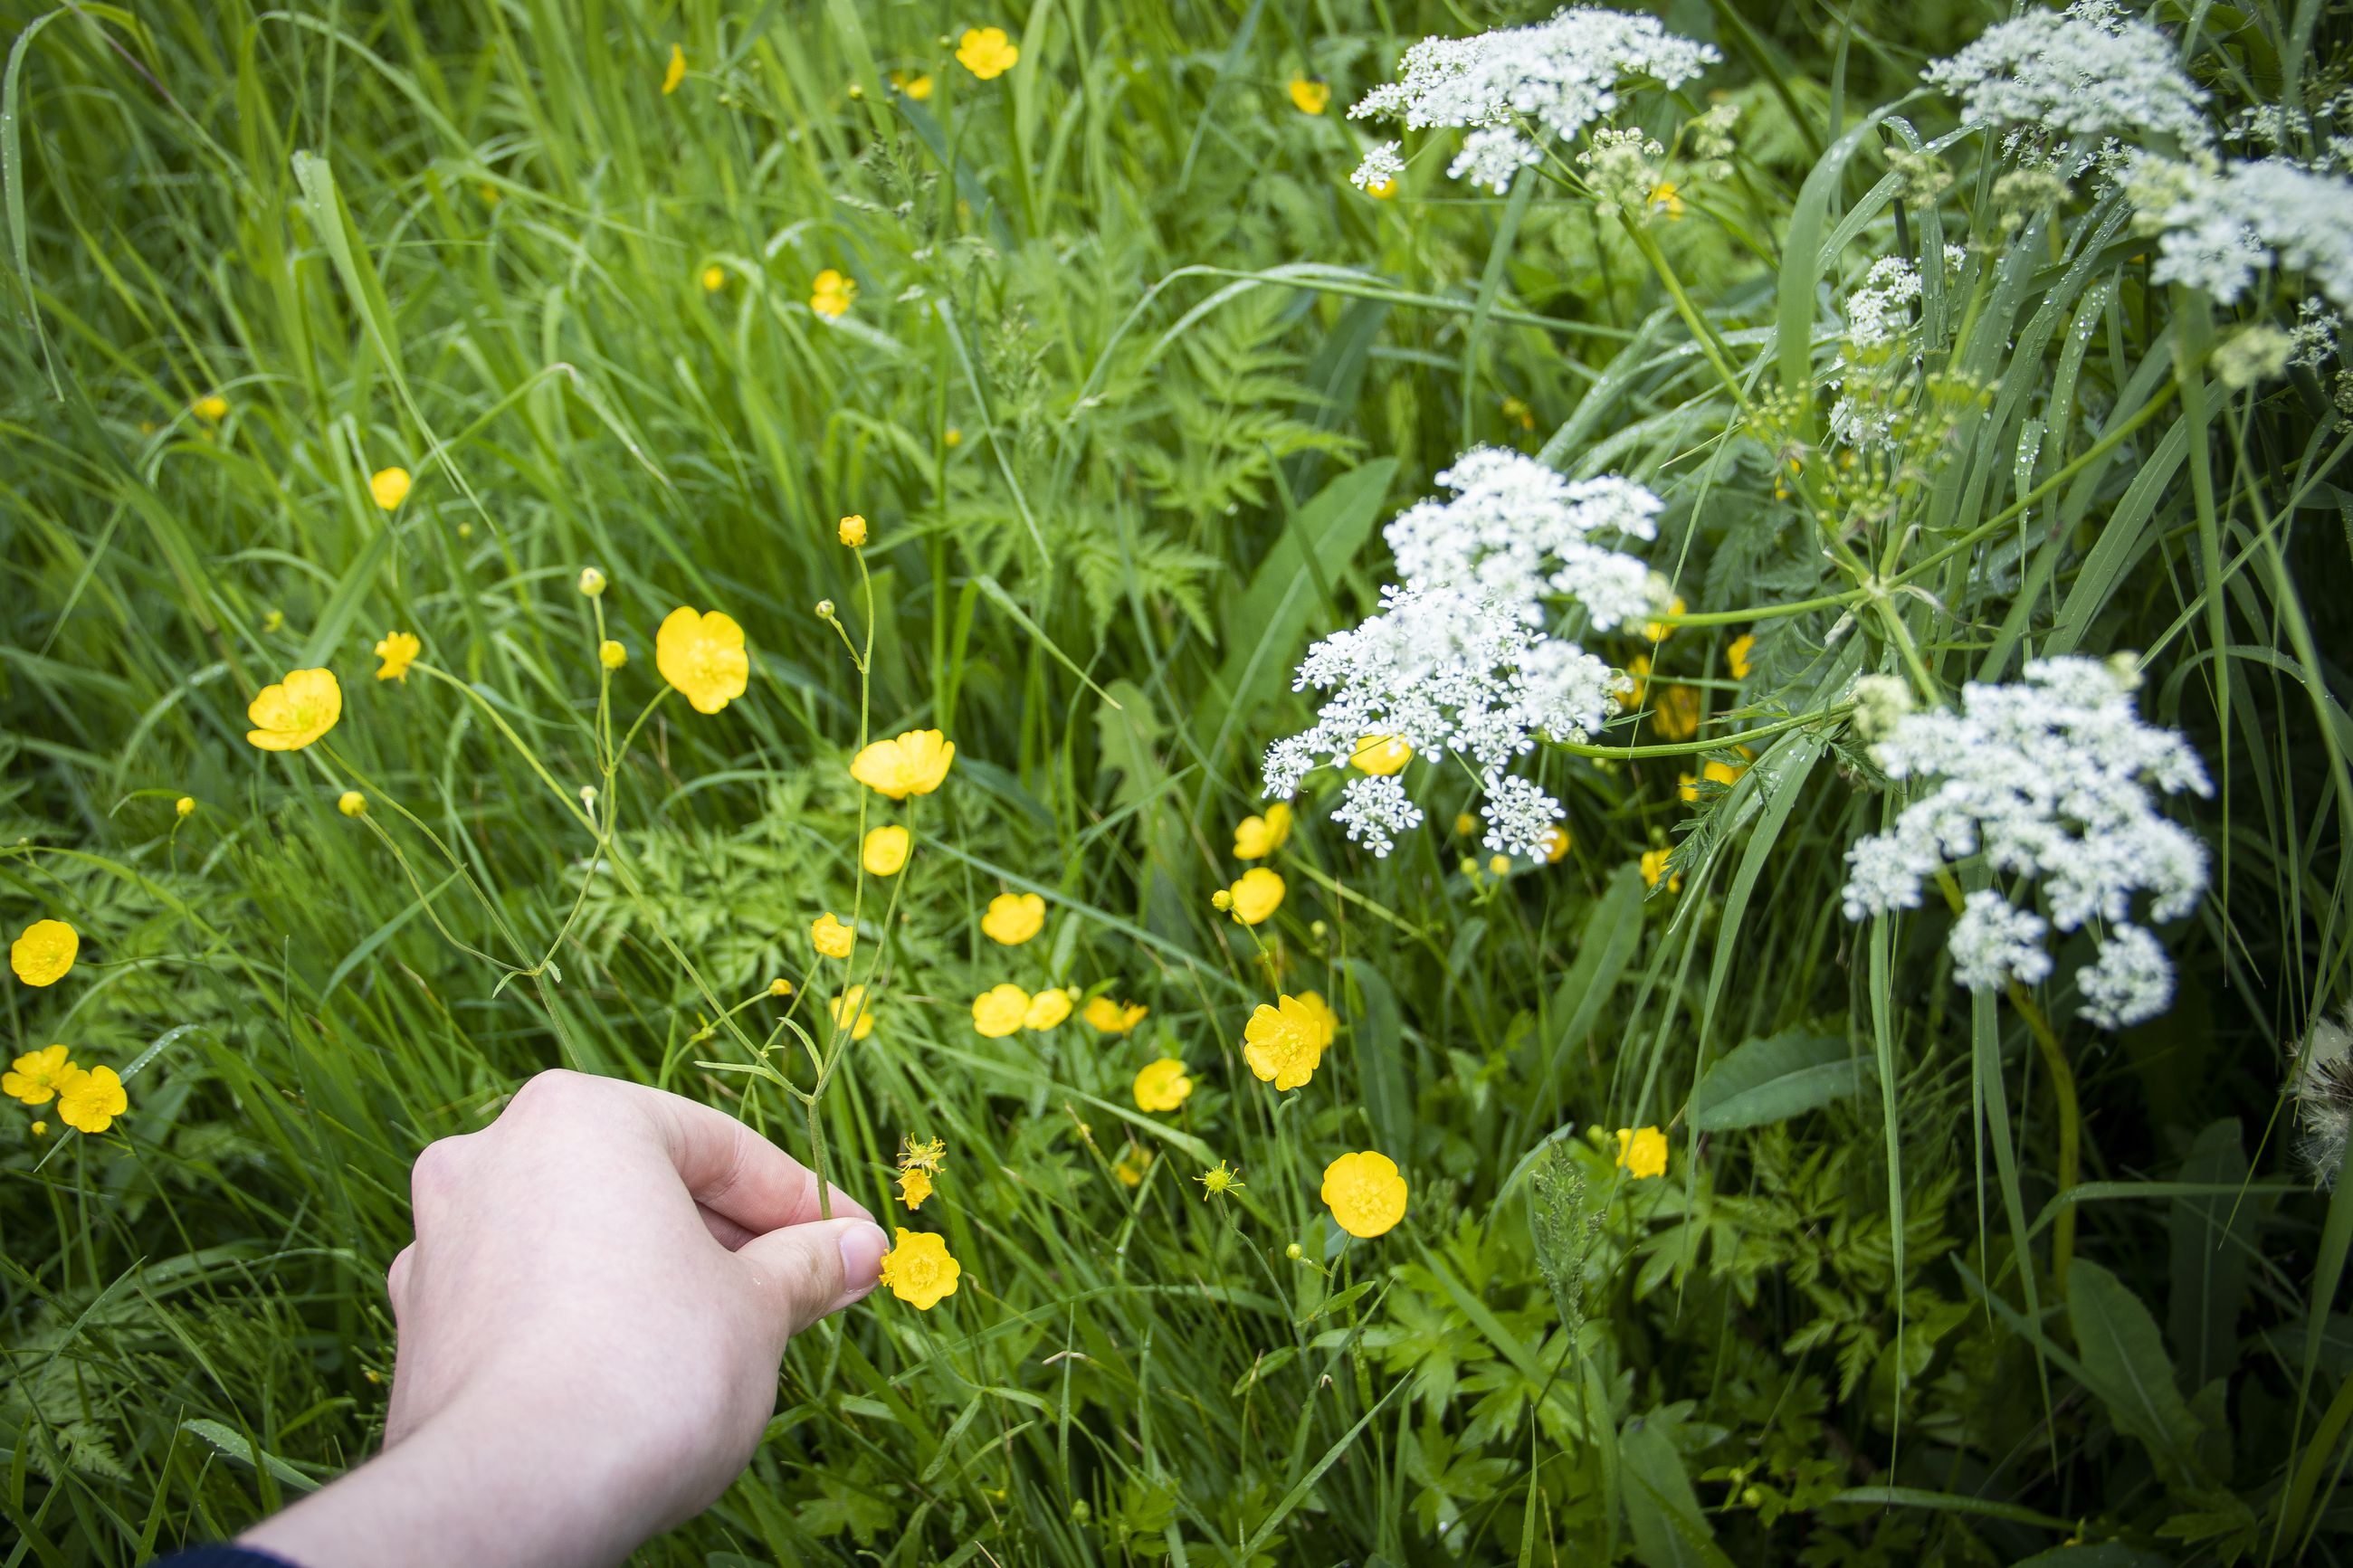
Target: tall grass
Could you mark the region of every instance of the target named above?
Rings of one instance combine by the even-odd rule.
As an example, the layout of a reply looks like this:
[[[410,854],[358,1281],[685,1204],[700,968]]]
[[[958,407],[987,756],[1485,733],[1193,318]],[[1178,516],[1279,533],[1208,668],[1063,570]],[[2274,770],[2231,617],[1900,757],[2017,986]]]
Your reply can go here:
[[[944,1139],[948,1170],[923,1212],[967,1272],[931,1313],[881,1300],[803,1337],[753,1468],[648,1562],[2014,1562],[2077,1540],[2146,1554],[2051,1562],[2340,1560],[2353,1343],[2339,1301],[2353,1199],[2313,1195],[2287,1160],[2279,1048],[2348,998],[2346,426],[2316,378],[2232,392],[2208,377],[2209,307],[2158,288],[2113,195],[2018,215],[1915,73],[1996,15],[1989,5],[1669,9],[1728,63],[1643,117],[1666,132],[1718,90],[1744,107],[1736,175],[1640,230],[1532,182],[1487,200],[1421,157],[1386,201],[1349,187],[1358,137],[1340,113],[1414,37],[1527,17],[1493,5],[1053,3],[988,17],[911,2],[754,7],[613,0],[11,7],[0,138],[8,228],[0,910],[71,920],[87,945],[67,984],[5,990],[11,1055],[57,1040],[128,1070],[132,1110],[108,1136],[0,1134],[7,1562],[114,1563],[225,1533],[371,1451],[393,1363],[382,1269],[407,1237],[406,1165],[548,1066],[628,1077],[725,1106],[883,1210],[902,1137]],[[1468,780],[1419,784],[1431,827],[1375,860],[1303,805],[1278,917],[1251,931],[1214,910],[1267,741],[1302,727],[1289,676],[1311,636],[1359,619],[1388,579],[1375,529],[1476,441],[1650,483],[1671,506],[1651,559],[1690,605],[1663,638],[1607,644],[1701,696],[1707,727],[1683,741],[1641,715],[1543,763],[1572,815],[1563,859],[1497,868],[1453,825]],[[2182,980],[2172,1012],[2121,1037],[1951,986],[1941,916],[1847,924],[1841,852],[1892,800],[1845,719],[1854,674],[1911,668],[1937,687],[2013,676],[2026,655],[2139,653],[2145,712],[2191,734],[2213,769],[2214,894],[2168,938]],[[1923,303],[1924,350],[1957,390],[1859,585],[1825,556],[1817,510],[1871,510],[1862,478],[1807,469],[1845,289],[1874,257],[1968,251]],[[2327,96],[2344,15],[2168,11],[2203,79]],[[1765,1125],[1694,1134],[1685,1105],[1711,1063],[1776,1036],[1842,1045],[1850,1092]],[[652,629],[676,604],[727,610],[750,632],[751,690],[716,718],[664,704],[607,780],[603,749],[655,693]],[[858,741],[920,726],[959,747],[897,883],[860,882]],[[861,910],[878,1016],[805,1122],[780,1017],[824,1027],[810,920]],[[975,1035],[968,1000],[1002,980],[1099,988],[1152,1007],[1135,1034]],[[1241,1064],[1242,1021],[1278,990],[1331,997],[1345,1031],[1310,1088],[1277,1098]],[[329,743],[281,758],[246,744],[245,702],[288,669],[330,665],[348,700]],[[1394,1153],[1413,1184],[1403,1226],[1351,1242],[1316,1199],[1325,1161],[1361,1147]],[[997,20],[1022,52],[993,82],[955,64],[953,34]],[[1001,891],[1042,895],[1045,932],[1007,950],[977,926]],[[1928,137],[1961,181],[1923,205],[1883,155]],[[1195,1069],[1181,1112],[1137,1110],[1130,1081],[1163,1054]],[[1609,1131],[1669,1128],[1669,1178],[1629,1178]],[[373,681],[369,646],[416,630],[434,676]],[[1756,766],[1686,801],[1679,779],[1747,736]],[[825,268],[858,286],[839,321],[808,306]],[[599,700],[598,626],[632,656]],[[416,487],[387,513],[367,479],[397,465]],[[1331,79],[1329,113],[1293,107],[1293,76]],[[1243,1187],[1211,1200],[1193,1178],[1225,1160]],[[869,580],[834,530],[867,516]]]

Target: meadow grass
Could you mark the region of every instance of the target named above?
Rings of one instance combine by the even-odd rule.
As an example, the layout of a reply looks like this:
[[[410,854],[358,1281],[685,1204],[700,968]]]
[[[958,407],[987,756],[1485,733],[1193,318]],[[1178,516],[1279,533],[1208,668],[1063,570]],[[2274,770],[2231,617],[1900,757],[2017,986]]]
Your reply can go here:
[[[2236,318],[2160,284],[2113,190],[2022,205],[1917,72],[2000,15],[1990,5],[1666,8],[1725,62],[1627,115],[1663,137],[1717,100],[1740,105],[1737,153],[1640,223],[1529,177],[1499,197],[1447,180],[1438,137],[1386,198],[1350,186],[1365,137],[1341,112],[1416,38],[1535,18],[1490,5],[1067,2],[982,17],[925,2],[10,5],[0,132],[8,243],[0,911],[70,921],[85,946],[64,983],[5,988],[11,1056],[57,1041],[124,1071],[130,1109],[106,1135],[0,1133],[5,1562],[118,1563],[228,1532],[371,1452],[394,1366],[383,1268],[409,1237],[406,1168],[427,1142],[481,1127],[530,1073],[557,1066],[655,1084],[728,1109],[961,1260],[958,1292],[926,1312],[881,1297],[796,1342],[766,1440],[739,1484],[644,1560],[1038,1563],[1785,1563],[2340,1561],[2353,1342],[2339,1300],[2353,1200],[2314,1192],[2289,1158],[2280,1049],[2349,998],[2347,427],[2320,371],[2239,389],[2207,368]],[[1277,855],[1283,906],[1254,927],[1218,909],[1268,742],[1303,727],[1291,674],[1313,637],[1363,618],[1388,577],[1377,526],[1481,442],[1647,483],[1669,503],[1648,558],[1688,608],[1588,642],[1650,683],[1606,733],[1535,763],[1570,814],[1559,858],[1489,860],[1468,772],[1415,763],[1427,825],[1382,858],[1347,844],[1315,791]],[[2163,933],[2179,974],[2171,1011],[2119,1035],[2091,1028],[2064,982],[2004,997],[1953,986],[1941,912],[1848,922],[1843,849],[1901,806],[1852,726],[1858,674],[1947,692],[2053,653],[2137,654],[2144,713],[2193,738],[2218,791],[2182,810],[2214,858],[2209,898]],[[1943,378],[1920,449],[1894,472],[1839,469],[1820,430],[1846,292],[1875,257],[1966,255],[1923,276],[1919,342]],[[2341,8],[2164,11],[2200,79],[2244,101],[2320,101],[2343,82]],[[709,717],[661,684],[654,628],[678,605],[727,612],[748,632],[749,690]],[[1313,989],[1342,1026],[1307,1088],[1274,1092],[1241,1057],[1252,1008]],[[280,755],[248,744],[246,703],[292,668],[335,669],[346,708],[325,741]],[[1147,1005],[1134,1028],[976,1033],[971,999],[1003,982]],[[1412,1193],[1398,1229],[1352,1239],[1317,1196],[1327,1162],[1356,1149],[1394,1155]],[[850,779],[865,742],[934,728],[957,747],[942,788],[894,804]],[[1698,1127],[1709,1068],[1748,1046],[1812,1087]],[[911,1215],[892,1186],[902,1139],[944,1142],[938,1193]],[[955,58],[963,30],[998,23],[1020,58],[987,81]],[[1007,947],[980,926],[998,894],[1038,894],[1043,930]],[[1170,1056],[1196,1084],[1174,1111],[1138,1109],[1137,1071]],[[861,836],[888,821],[913,835],[903,872],[863,875]],[[1667,1175],[1637,1176],[1614,1133],[1664,1129]],[[1926,195],[1886,154],[1927,144],[1957,178]],[[827,1006],[855,983],[874,1000],[871,1037],[849,1040]],[[417,633],[419,666],[380,682],[369,647]],[[847,963],[810,948],[827,911],[861,931]],[[370,477],[396,466],[414,486],[386,510]]]

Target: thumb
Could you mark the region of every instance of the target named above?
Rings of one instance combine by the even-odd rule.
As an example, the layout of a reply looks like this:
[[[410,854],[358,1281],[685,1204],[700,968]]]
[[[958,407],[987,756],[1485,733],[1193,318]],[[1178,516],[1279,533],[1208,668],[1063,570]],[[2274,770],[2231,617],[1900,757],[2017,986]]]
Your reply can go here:
[[[748,1240],[732,1255],[751,1272],[755,1290],[776,1310],[789,1335],[797,1335],[820,1318],[860,1300],[875,1287],[888,1241],[881,1228],[867,1218],[844,1218],[829,1221],[811,1221],[776,1229]]]

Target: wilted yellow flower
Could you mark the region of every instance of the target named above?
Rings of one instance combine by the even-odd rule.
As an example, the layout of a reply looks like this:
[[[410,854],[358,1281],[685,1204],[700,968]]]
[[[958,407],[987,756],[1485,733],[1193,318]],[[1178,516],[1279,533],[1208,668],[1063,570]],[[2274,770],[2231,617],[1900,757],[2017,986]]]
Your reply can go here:
[[[357,818],[367,815],[368,807],[366,797],[357,790],[347,790],[339,796],[337,805],[339,812],[347,817]]]
[[[1753,634],[1745,634],[1725,646],[1725,659],[1727,671],[1735,679],[1746,679],[1751,672],[1753,668],[1751,658],[1757,639]]]
[[[1245,1026],[1244,1057],[1254,1075],[1282,1091],[1296,1089],[1309,1082],[1336,1032],[1336,1016],[1318,994],[1310,991],[1299,996],[1281,995],[1276,1005],[1260,1005]]]
[[[230,408],[229,402],[225,396],[216,394],[197,399],[191,406],[192,411],[201,418],[210,423],[218,423],[225,419]]]
[[[1196,1178],[1205,1188],[1205,1200],[1243,1190],[1243,1184],[1235,1172],[1221,1159],[1217,1166]]]
[[[598,658],[601,667],[609,671],[618,671],[626,666],[628,660],[628,654],[625,646],[617,640],[605,638],[598,646]]]
[[[1409,745],[1399,737],[1373,735],[1361,738],[1350,760],[1351,765],[1367,774],[1382,776],[1393,775],[1401,771],[1412,758],[1413,752]]]
[[[934,1183],[932,1175],[924,1170],[917,1168],[902,1171],[897,1179],[900,1188],[901,1200],[909,1211],[916,1210],[934,1192]]]
[[[1646,623],[1643,628],[1643,635],[1650,642],[1656,643],[1662,640],[1672,633],[1673,626],[1666,621],[1654,620]],[[1679,616],[1686,613],[1687,606],[1684,601],[1679,595],[1672,597],[1667,609],[1669,615]]]
[[[899,825],[889,825],[871,830],[863,838],[861,847],[861,863],[866,872],[878,877],[888,877],[895,874],[903,868],[911,854],[911,835],[908,829]]]
[[[892,800],[902,800],[911,795],[927,795],[938,789],[951,768],[955,748],[938,730],[910,731],[894,738],[869,744],[858,752],[850,765],[852,778]]]
[[[1030,1000],[1022,1020],[1023,1028],[1041,1032],[1056,1027],[1068,1017],[1071,1010],[1072,1003],[1070,992],[1062,988],[1050,987],[1036,994]]]
[[[1405,1214],[1409,1189],[1393,1160],[1377,1152],[1369,1151],[1343,1154],[1326,1167],[1320,1194],[1342,1230],[1360,1238],[1377,1237],[1395,1226]]]
[[[900,1300],[924,1311],[955,1291],[962,1268],[949,1253],[944,1238],[935,1233],[917,1233],[895,1226],[895,1245],[881,1258],[880,1281]]]
[[[1620,1129],[1617,1133],[1619,1151],[1616,1163],[1638,1180],[1664,1175],[1668,1162],[1668,1142],[1663,1132],[1654,1125],[1638,1130]]]
[[[852,1041],[862,1041],[871,1034],[874,1025],[874,1010],[865,1004],[866,987],[861,984],[852,984],[828,1005],[830,1016],[838,1029],[847,1025]]]
[[[985,28],[968,29],[963,34],[956,54],[957,60],[979,80],[991,80],[1012,68],[1018,60],[1018,47],[1011,43],[1003,28],[989,26]]]
[[[16,1058],[11,1068],[0,1077],[0,1091],[31,1107],[46,1104],[54,1097],[74,1069],[67,1045],[56,1044]]]
[[[854,928],[840,921],[829,911],[812,922],[810,929],[811,939],[817,951],[822,957],[847,959],[853,950],[855,939]]]
[[[829,319],[839,319],[849,310],[857,290],[855,282],[836,269],[825,268],[813,279],[809,306],[814,312]]]
[[[393,511],[406,500],[412,488],[411,476],[403,468],[393,467],[376,471],[369,479],[369,489],[375,504],[383,510]]]
[[[1042,928],[1044,917],[1044,900],[1036,893],[1007,894],[993,897],[980,924],[984,933],[1000,944],[1013,946],[1023,944],[1033,939]]]
[[[58,1114],[61,1121],[88,1135],[106,1132],[114,1118],[127,1111],[127,1095],[115,1070],[108,1066],[87,1070],[76,1067],[69,1068],[58,1087]]]
[[[607,577],[601,570],[592,565],[582,569],[577,581],[578,591],[584,595],[592,598],[601,597],[608,584]]]
[[[175,800],[174,810],[177,817],[184,819],[193,815],[197,805],[192,796],[184,795]]]
[[[11,969],[23,984],[42,988],[56,983],[72,968],[80,945],[78,932],[67,921],[47,918],[28,924],[10,946]]]
[[[1661,736],[1667,741],[1687,740],[1696,733],[1700,717],[1701,694],[1695,688],[1681,684],[1669,686],[1662,691],[1651,721]]]
[[[744,629],[723,612],[700,613],[688,606],[676,608],[662,621],[657,635],[657,668],[665,679],[686,697],[698,712],[715,715],[747,689],[749,663]]]
[[[1270,856],[1286,841],[1293,821],[1293,808],[1285,802],[1270,804],[1263,815],[1245,816],[1235,827],[1232,853],[1240,859],[1258,859]]]
[[[1134,1083],[1134,1095],[1139,1109],[1154,1112],[1169,1111],[1176,1109],[1193,1093],[1194,1084],[1181,1060],[1172,1058],[1163,1058],[1149,1064],[1140,1070]]]
[[[1098,995],[1088,1002],[1082,1012],[1083,1020],[1103,1034],[1123,1035],[1131,1032],[1149,1012],[1148,1006],[1139,1004],[1120,1004],[1108,995]]]
[[[919,102],[926,101],[933,94],[934,84],[930,74],[894,70],[889,76],[890,83],[912,100]]]
[[[1664,847],[1644,851],[1641,858],[1641,871],[1647,886],[1655,888],[1665,873],[1672,852]],[[1679,875],[1667,877],[1669,892],[1680,892],[1681,879]]]
[[[1300,76],[1293,78],[1288,85],[1289,97],[1296,109],[1306,115],[1320,116],[1325,112],[1331,95],[1330,86],[1321,79]]]
[[[706,292],[717,292],[725,286],[726,275],[723,268],[715,264],[706,266],[701,275],[701,284]]]
[[[662,80],[661,90],[665,96],[674,93],[682,81],[686,73],[686,61],[682,47],[674,42]]]
[[[1000,984],[976,996],[972,1005],[972,1015],[976,1030],[985,1037],[997,1038],[1011,1036],[1021,1028],[1031,1001],[1029,994],[1019,986],[1008,982]]]
[[[840,518],[838,527],[838,537],[843,545],[854,548],[865,544],[868,535],[868,526],[865,518],[858,513]]]
[[[1250,868],[1228,889],[1233,918],[1246,924],[1255,926],[1268,919],[1282,903],[1285,894],[1285,884],[1279,874],[1265,867]]]
[[[279,752],[297,751],[314,742],[334,727],[342,712],[342,695],[338,680],[330,669],[318,668],[290,671],[281,682],[265,687],[248,704],[248,719],[256,727],[248,733],[248,742],[259,749]]]
[[[378,680],[397,679],[405,684],[407,668],[421,652],[421,642],[415,634],[405,632],[391,632],[375,644],[373,650],[375,657],[384,661],[376,675]]]
[[[1678,193],[1678,186],[1672,181],[1662,181],[1651,188],[1649,197],[1649,210],[1653,215],[1662,215],[1672,221],[1680,220],[1684,215],[1685,204]]]

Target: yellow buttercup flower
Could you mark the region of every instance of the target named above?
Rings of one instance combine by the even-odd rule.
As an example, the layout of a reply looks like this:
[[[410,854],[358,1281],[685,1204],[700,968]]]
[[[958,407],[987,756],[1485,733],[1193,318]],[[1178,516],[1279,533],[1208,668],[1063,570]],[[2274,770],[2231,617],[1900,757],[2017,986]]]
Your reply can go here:
[[[358,818],[366,815],[368,808],[366,797],[358,790],[344,791],[339,797],[337,806],[340,813],[350,818]]]
[[[1325,1170],[1320,1194],[1342,1230],[1360,1238],[1375,1238],[1397,1226],[1406,1211],[1409,1189],[1393,1160],[1377,1152],[1367,1151],[1345,1154],[1333,1161]]]
[[[911,795],[927,795],[940,788],[952,764],[955,747],[936,730],[910,731],[894,738],[870,744],[858,752],[850,765],[852,778],[892,800],[902,800]]]
[[[1646,623],[1643,628],[1643,637],[1654,644],[1662,640],[1670,635],[1674,628],[1669,622],[1654,620]],[[1667,614],[1677,616],[1686,613],[1686,603],[1679,595],[1672,597],[1667,608]]]
[[[903,868],[911,854],[911,833],[903,826],[891,825],[871,830],[861,843],[861,863],[866,872],[878,877],[893,876]]]
[[[374,501],[382,510],[390,511],[398,508],[409,494],[412,487],[411,476],[403,468],[392,467],[375,472],[369,479],[369,489]]]
[[[1368,184],[1363,187],[1366,195],[1376,199],[1387,201],[1393,196],[1397,188],[1394,179],[1383,178]]]
[[[1746,766],[1711,760],[1704,764],[1703,774],[1704,780],[1730,788],[1746,770]]]
[[[1684,215],[1685,204],[1678,193],[1678,186],[1672,181],[1662,181],[1653,187],[1649,195],[1649,210],[1653,215],[1663,215],[1671,221],[1680,220]]]
[[[391,632],[375,644],[373,650],[375,657],[384,661],[376,675],[378,680],[398,679],[404,684],[409,666],[421,653],[421,642],[415,634],[405,632]]]
[[[89,1135],[107,1131],[114,1118],[127,1111],[127,1095],[115,1070],[106,1066],[93,1069],[69,1068],[58,1087],[58,1114],[61,1121]]]
[[[682,47],[674,43],[666,68],[660,89],[665,96],[673,94],[683,80],[687,68]]]
[[[1285,802],[1277,802],[1269,805],[1263,815],[1247,816],[1238,824],[1234,833],[1233,854],[1240,859],[1258,859],[1270,856],[1286,841],[1293,821],[1293,808]]]
[[[1336,1016],[1320,995],[1311,991],[1300,996],[1280,995],[1277,1005],[1259,1005],[1245,1026],[1244,1057],[1254,1075],[1282,1091],[1299,1088],[1309,1082],[1336,1032]]]
[[[1013,894],[998,894],[992,899],[980,924],[984,933],[1000,944],[1010,946],[1021,945],[1033,939],[1042,928],[1044,918],[1044,900],[1036,893]]]
[[[828,1005],[830,1015],[837,1029],[847,1026],[852,1041],[862,1041],[871,1035],[874,1026],[874,1010],[865,1004],[866,987],[861,984],[852,984]]]
[[[1299,76],[1291,79],[1287,89],[1291,100],[1299,111],[1311,116],[1320,116],[1325,112],[1331,95],[1330,86],[1322,79]]]
[[[175,801],[174,809],[177,817],[185,819],[192,816],[196,808],[196,804],[194,797],[184,795]]]
[[[955,1291],[962,1270],[956,1260],[948,1253],[944,1237],[934,1233],[918,1233],[896,1226],[894,1246],[881,1259],[880,1281],[900,1300],[924,1311]]]
[[[714,264],[706,266],[700,277],[702,286],[706,292],[717,292],[724,287],[726,275],[723,268]]]
[[[46,987],[60,980],[72,967],[79,952],[79,939],[74,928],[61,920],[45,919],[29,923],[13,942],[10,951],[11,968],[21,983],[37,987]]]
[[[893,70],[889,77],[890,83],[912,100],[919,102],[926,101],[933,94],[934,87],[934,79],[928,73],[913,73],[903,70]]]
[[[829,319],[838,319],[848,312],[857,291],[855,282],[836,269],[827,268],[820,271],[813,280],[809,306],[814,312]]]
[[[29,1106],[38,1106],[49,1102],[74,1069],[67,1045],[56,1044],[16,1058],[10,1069],[0,1076],[0,1091]]]
[[[1413,752],[1409,745],[1399,737],[1373,735],[1361,738],[1350,760],[1351,765],[1367,774],[1380,776],[1393,775],[1400,772],[1412,758]]]
[[[1108,995],[1098,995],[1088,1002],[1082,1015],[1085,1022],[1101,1033],[1123,1036],[1132,1031],[1148,1013],[1148,1007],[1140,1004],[1120,1004]]]
[[[1002,983],[977,995],[971,1005],[975,1029],[984,1037],[999,1038],[1012,1035],[1021,1028],[1031,1002],[1029,994],[1019,986],[1009,983]]]
[[[1127,1144],[1121,1159],[1114,1164],[1113,1174],[1124,1185],[1133,1188],[1140,1185],[1155,1157],[1152,1152],[1131,1140]]]
[[[957,60],[979,80],[990,80],[1008,70],[1018,62],[1019,51],[1001,27],[989,26],[985,28],[968,29],[963,34],[956,54]]]
[[[1543,859],[1549,864],[1556,864],[1566,857],[1572,847],[1571,836],[1566,828],[1556,825],[1546,828],[1541,845]]]
[[[225,396],[216,394],[200,398],[191,405],[191,410],[199,417],[208,422],[216,424],[225,419],[230,409],[229,402]]]
[[[316,742],[334,727],[341,716],[343,700],[340,684],[331,669],[316,668],[289,671],[281,682],[265,687],[248,704],[248,721],[256,727],[248,732],[248,741],[257,748],[276,752],[298,751]]]
[[[1263,922],[1282,905],[1285,895],[1285,884],[1279,874],[1265,867],[1250,868],[1226,890],[1229,896],[1231,911],[1235,919],[1246,924],[1254,926]]]
[[[1629,687],[1622,695],[1624,705],[1629,708],[1639,707],[1642,702],[1652,668],[1652,661],[1648,654],[1641,654],[1630,659],[1626,667]]]
[[[607,639],[599,643],[597,653],[600,665],[608,671],[618,671],[626,666],[628,660],[628,654],[625,646],[617,640]]]
[[[1654,889],[1665,874],[1672,851],[1664,848],[1647,850],[1641,856],[1641,872],[1647,886]],[[1667,877],[1668,889],[1671,893],[1680,892],[1681,884],[1680,875]]]
[[[1163,1058],[1145,1066],[1137,1075],[1134,1084],[1134,1096],[1139,1108],[1146,1111],[1160,1112],[1175,1110],[1191,1095],[1194,1084],[1182,1061],[1173,1058]]]
[[[1668,741],[1685,741],[1695,734],[1700,721],[1701,693],[1694,688],[1684,685],[1672,685],[1662,692],[1651,721],[1660,736]]]
[[[1038,993],[1030,999],[1022,1020],[1022,1027],[1033,1031],[1043,1032],[1056,1027],[1069,1016],[1072,1006],[1071,995],[1066,989],[1050,987]]]
[[[681,605],[666,617],[657,632],[657,669],[670,685],[684,694],[698,712],[714,715],[746,690],[749,665],[744,628],[723,612],[702,613]]]
[[[1725,659],[1727,671],[1735,679],[1746,679],[1752,671],[1752,656],[1757,639],[1753,634],[1745,634],[1725,646]]]
[[[1638,1130],[1620,1129],[1617,1133],[1619,1151],[1616,1163],[1638,1179],[1663,1176],[1668,1165],[1668,1140],[1659,1128],[1652,1126]]]
[[[854,548],[862,546],[868,539],[868,525],[865,518],[858,513],[840,518],[838,527],[838,537],[843,545]]]
[[[930,1196],[934,1190],[933,1176],[923,1169],[916,1168],[903,1171],[898,1178],[901,1200],[910,1212],[918,1209],[923,1202]]]
[[[822,957],[847,959],[853,950],[855,939],[854,928],[840,921],[829,911],[812,922],[810,929],[811,939],[817,951]]]

